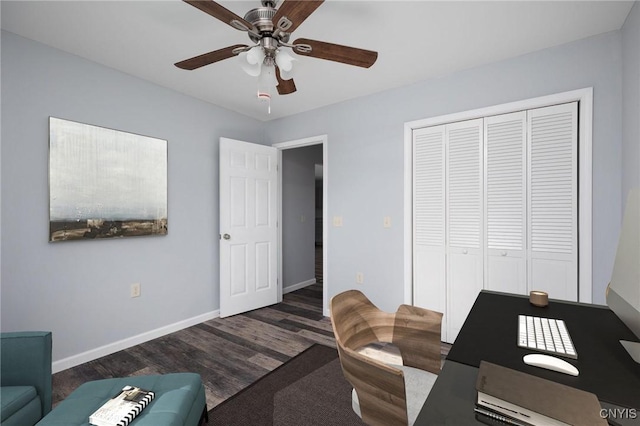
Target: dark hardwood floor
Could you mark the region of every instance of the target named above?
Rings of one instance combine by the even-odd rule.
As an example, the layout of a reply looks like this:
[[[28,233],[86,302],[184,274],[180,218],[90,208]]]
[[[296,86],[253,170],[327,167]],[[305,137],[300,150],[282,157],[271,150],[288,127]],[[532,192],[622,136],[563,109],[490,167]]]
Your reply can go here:
[[[322,315],[322,277],[318,276],[319,283],[284,295],[281,303],[224,319],[217,318],[101,358],[54,374],[53,379],[53,399],[54,405],[61,401],[81,384],[87,381],[105,378],[177,372],[195,372],[201,374],[206,390],[207,403],[209,410],[315,343],[335,347],[330,319]],[[444,356],[448,351],[448,345],[443,344],[442,351]]]
[[[105,378],[190,371],[201,374],[206,390],[208,407],[212,408],[315,343],[335,347],[330,319],[322,315],[322,284],[320,283],[284,295],[282,303],[223,319],[217,318],[54,374],[53,379],[53,397],[54,405],[62,400],[78,386],[87,381]]]

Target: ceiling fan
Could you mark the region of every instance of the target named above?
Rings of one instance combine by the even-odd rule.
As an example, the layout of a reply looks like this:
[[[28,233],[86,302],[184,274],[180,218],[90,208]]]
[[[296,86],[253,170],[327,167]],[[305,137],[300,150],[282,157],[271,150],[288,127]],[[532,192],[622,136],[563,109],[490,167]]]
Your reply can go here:
[[[271,99],[268,86],[274,75],[278,94],[284,95],[296,92],[296,87],[292,78],[285,79],[292,68],[292,62],[296,59],[283,48],[292,49],[296,54],[367,68],[374,64],[378,56],[377,52],[303,38],[296,39],[293,43],[289,43],[291,33],[301,25],[325,0],[286,0],[276,9],[277,0],[261,0],[262,6],[248,11],[243,18],[239,16],[212,0],[182,0],[238,30],[246,32],[255,45],[250,46],[238,44],[217,50],[175,63],[180,69],[193,70],[235,56],[241,56],[243,69],[250,75],[259,76],[258,97],[264,99]]]

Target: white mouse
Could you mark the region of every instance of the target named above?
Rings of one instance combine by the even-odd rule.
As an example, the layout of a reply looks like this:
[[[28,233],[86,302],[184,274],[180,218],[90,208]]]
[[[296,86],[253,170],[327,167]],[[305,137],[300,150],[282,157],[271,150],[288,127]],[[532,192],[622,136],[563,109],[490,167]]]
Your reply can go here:
[[[564,360],[550,355],[542,354],[528,354],[523,357],[523,360],[526,364],[555,371],[574,376],[578,376],[579,372],[576,367]]]

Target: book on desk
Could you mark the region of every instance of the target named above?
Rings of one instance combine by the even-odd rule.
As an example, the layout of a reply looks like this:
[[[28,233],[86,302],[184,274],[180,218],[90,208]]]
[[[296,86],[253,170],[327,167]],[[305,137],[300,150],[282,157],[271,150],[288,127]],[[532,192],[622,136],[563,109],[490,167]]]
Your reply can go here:
[[[555,426],[578,425],[607,425],[607,420],[601,417],[601,406],[595,394],[588,392],[488,362],[482,361],[479,368],[476,384],[477,396],[477,406],[482,410],[487,410],[490,416],[492,412],[497,416],[503,416],[514,424]]]
[[[155,396],[154,392],[133,386],[125,386],[117,395],[110,399],[105,403],[89,417],[89,424],[96,426],[128,426],[146,406],[152,401]]]

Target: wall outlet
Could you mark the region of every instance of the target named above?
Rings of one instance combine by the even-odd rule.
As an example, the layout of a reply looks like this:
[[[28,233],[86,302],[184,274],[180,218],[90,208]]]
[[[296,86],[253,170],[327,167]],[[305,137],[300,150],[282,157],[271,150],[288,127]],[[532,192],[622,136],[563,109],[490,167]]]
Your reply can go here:
[[[336,227],[342,227],[343,225],[343,220],[342,216],[334,216],[333,219],[333,226]]]
[[[139,283],[133,283],[132,285],[131,283],[130,293],[130,297],[132,298],[139,297],[141,294],[141,284]]]
[[[356,275],[356,283],[359,284],[363,284],[364,280],[364,276],[362,272],[357,272]]]
[[[384,228],[390,228],[391,226],[391,217],[389,216],[385,216],[383,219],[383,224]]]

